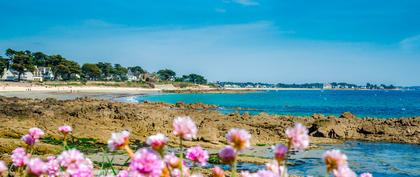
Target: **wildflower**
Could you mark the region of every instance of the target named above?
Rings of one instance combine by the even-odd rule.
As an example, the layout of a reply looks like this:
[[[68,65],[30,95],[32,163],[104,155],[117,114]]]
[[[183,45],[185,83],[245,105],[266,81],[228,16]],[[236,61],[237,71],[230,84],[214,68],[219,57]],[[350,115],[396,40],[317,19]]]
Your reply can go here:
[[[170,167],[175,168],[179,168],[181,165],[181,160],[172,153],[173,154],[168,154],[164,156],[164,160]]]
[[[47,167],[47,172],[48,176],[52,177],[57,176],[59,176],[60,168],[59,162],[58,161],[54,156],[50,156],[49,158],[48,156],[48,161],[46,165]]]
[[[239,175],[241,177],[252,177],[252,174],[247,171],[241,171]]]
[[[278,177],[276,174],[271,171],[265,170],[259,170],[258,172],[251,176],[256,177]]]
[[[91,160],[86,158],[85,158],[81,160],[80,159],[77,163],[73,163],[68,166],[66,170],[66,173],[73,177],[92,177],[93,175],[93,164]]]
[[[72,132],[72,127],[67,125],[62,125],[64,126],[60,126],[58,129],[58,131],[64,134],[68,134],[68,133]]]
[[[226,146],[226,147],[222,149],[219,153],[219,156],[224,163],[231,164],[235,161],[236,155],[236,150],[234,149],[230,146]]]
[[[374,176],[370,173],[363,173],[359,176],[362,177],[372,177]]]
[[[308,130],[301,124],[300,123],[296,123],[294,128],[289,128],[286,130],[286,134],[289,139],[290,143],[293,148],[298,150],[302,150],[308,147],[309,145],[309,141]]]
[[[288,153],[288,148],[285,146],[281,144],[279,144],[274,147],[273,146],[274,153],[274,157],[278,162],[279,163],[283,161],[286,157],[287,151]]]
[[[21,139],[23,141],[28,145],[31,146],[35,144],[38,140],[34,138],[29,134],[24,135]]]
[[[347,166],[341,166],[337,169],[334,169],[333,172],[334,177],[357,177],[357,175]]]
[[[200,164],[201,165],[205,165],[209,157],[208,152],[200,147],[201,146],[194,146],[196,147],[192,147],[188,149],[187,148],[187,152],[186,157],[190,160]]]
[[[173,171],[172,169],[171,176],[172,177],[181,177],[181,173],[180,169],[174,169]],[[187,166],[183,166],[182,171],[183,169],[183,176],[186,177],[190,177],[190,171],[188,167]]]
[[[327,171],[330,172],[335,169],[337,169],[342,166],[346,166],[347,164],[347,156],[339,151],[340,150],[332,150],[325,152],[323,156],[324,160],[325,163],[327,167]]]
[[[195,124],[190,117],[178,117],[174,120],[173,125],[173,134],[180,137],[185,140],[190,140],[194,138],[196,138],[197,132],[198,131],[196,126]]]
[[[215,166],[212,170],[212,176],[215,177],[225,177],[225,173],[224,173],[223,169],[219,168],[221,167]]]
[[[233,145],[233,147],[239,151],[241,151],[249,147],[250,145],[250,143],[251,135],[246,131],[247,130],[234,128],[235,129],[231,129],[226,135],[227,140]]]
[[[0,175],[1,175],[6,172],[7,172],[8,169],[4,161],[0,161]]]
[[[112,133],[111,137],[112,138],[108,140],[108,148],[112,151],[124,149],[129,143],[129,134],[131,134],[127,131],[121,131],[123,132],[116,133]]]
[[[164,135],[160,133],[157,133],[159,134],[153,135],[147,138],[146,143],[152,147],[152,149],[158,151],[158,152],[162,151],[163,148],[166,144],[168,140],[168,138]]]
[[[35,128],[30,128],[29,131],[29,135],[33,137],[34,139],[38,139],[42,137],[44,134],[44,133],[41,129],[34,127]]]
[[[12,156],[11,154],[12,161],[14,166],[18,167],[22,167],[22,166],[26,165],[26,164],[28,160],[28,155],[26,153],[24,148],[16,148],[16,149],[12,151]]]
[[[120,170],[116,177],[129,177],[129,175],[128,171],[124,170],[121,171]]]
[[[84,155],[79,151],[75,149],[71,149],[71,150],[64,151],[59,155],[57,159],[62,167],[68,167],[76,163],[77,163],[81,162],[85,160]]]
[[[163,168],[164,170],[164,164],[162,160],[160,159],[158,155],[151,151],[144,148],[136,152],[133,157],[129,167],[131,171],[133,171],[142,175],[142,176],[159,177],[162,173]]]
[[[197,174],[193,174],[189,177],[204,177],[204,175],[200,173],[195,173]]]
[[[45,163],[41,159],[37,158],[33,158],[28,161],[28,173],[36,176],[40,176],[46,172],[47,171],[47,167]]]
[[[274,160],[271,162],[266,164],[266,170],[270,171],[274,173],[278,176],[287,177],[288,175],[285,167],[280,165],[279,164],[276,160]]]

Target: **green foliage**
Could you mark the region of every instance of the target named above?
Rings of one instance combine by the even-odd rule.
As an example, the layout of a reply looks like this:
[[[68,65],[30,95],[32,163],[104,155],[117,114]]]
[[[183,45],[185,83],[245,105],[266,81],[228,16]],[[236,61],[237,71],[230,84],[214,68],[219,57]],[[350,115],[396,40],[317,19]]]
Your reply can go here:
[[[177,74],[173,71],[169,69],[162,69],[164,70],[159,70],[157,73],[160,79],[164,81],[168,81],[174,79],[176,75]]]
[[[103,80],[108,80],[108,78],[110,78],[114,72],[114,68],[111,63],[109,63],[99,62],[97,65],[101,71],[101,75],[100,79]]]
[[[220,158],[219,158],[218,154],[210,154],[208,161],[208,163],[215,164],[221,164],[222,163]]]
[[[93,138],[69,138],[67,144],[69,149],[73,149],[74,148],[79,150],[83,152],[90,152],[94,153],[95,152],[99,152],[101,148],[107,147],[105,146],[107,145],[97,143],[97,140]],[[60,139],[55,139],[51,137],[46,137],[41,140],[41,141],[48,144],[57,145],[62,145],[63,143],[64,142]]]
[[[82,73],[86,79],[91,80],[97,80],[100,76],[101,75],[101,71],[99,67],[95,64],[91,64],[87,63],[83,65],[81,69]]]
[[[114,67],[113,76],[115,80],[122,81],[126,81],[127,79],[127,77],[128,69],[124,67],[119,64],[115,64]]]
[[[34,59],[30,51],[15,51],[11,49],[7,49],[6,51],[6,55],[11,59],[12,63],[11,68],[17,71],[18,73],[18,81],[22,80],[21,79],[22,74],[27,71],[31,72],[35,70]]]
[[[132,75],[139,76],[141,74],[147,73],[146,72],[142,67],[138,66],[133,66],[135,67],[128,67],[128,70],[132,72],[134,74]]]
[[[196,74],[191,74],[187,75],[183,75],[181,79],[181,80],[185,82],[189,82],[197,84],[206,84],[207,82],[207,81],[203,76]]]
[[[8,63],[7,59],[4,58],[0,56],[0,78],[3,74],[3,72],[5,68],[7,68]]]

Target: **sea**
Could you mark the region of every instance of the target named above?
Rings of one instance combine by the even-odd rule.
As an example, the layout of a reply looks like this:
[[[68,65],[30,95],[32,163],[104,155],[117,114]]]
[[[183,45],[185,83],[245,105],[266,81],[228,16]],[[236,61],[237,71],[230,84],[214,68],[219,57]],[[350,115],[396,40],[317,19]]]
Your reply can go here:
[[[263,91],[244,93],[221,94],[217,93],[159,94],[153,94],[123,98],[122,101],[135,102],[141,102],[145,101],[175,103],[179,102],[190,103],[202,103],[218,105],[220,107],[217,110],[223,113],[240,112],[247,112],[251,114],[258,114],[262,112],[273,114],[304,116],[309,116],[313,114],[318,114],[339,116],[344,112],[349,111],[359,117],[372,117],[381,119],[420,116],[420,91],[416,90],[338,90],[280,90],[276,91]],[[374,177],[420,177],[420,145],[401,144],[395,143],[378,142],[346,141],[345,143],[336,145],[320,145],[321,149],[312,150],[301,152],[296,152],[293,156],[292,161],[293,165],[289,166],[289,172],[302,176],[312,175],[313,176],[324,176],[325,172],[322,159],[322,153],[328,149],[340,149],[348,155],[351,167],[359,174],[363,172],[369,172],[373,173]],[[238,169],[254,171],[265,167],[263,166],[254,164],[240,163]],[[228,166],[221,166],[227,170]]]
[[[218,105],[220,111],[225,113],[236,112],[247,112],[251,114],[257,114],[264,112],[271,114],[291,115],[302,116],[308,116],[315,114],[333,115],[338,116],[345,112],[350,112],[359,117],[392,118],[420,116],[420,90],[407,91],[403,90],[279,90],[277,91],[265,91],[245,93],[222,94],[218,93],[206,93],[170,94],[155,94],[140,96],[131,99],[131,101],[141,102],[145,101],[175,103],[179,102],[190,103],[202,103]]]

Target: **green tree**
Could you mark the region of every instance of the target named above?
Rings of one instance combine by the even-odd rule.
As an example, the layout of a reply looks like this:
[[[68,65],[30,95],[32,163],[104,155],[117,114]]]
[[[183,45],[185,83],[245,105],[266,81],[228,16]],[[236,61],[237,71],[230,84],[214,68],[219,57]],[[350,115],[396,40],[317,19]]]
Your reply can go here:
[[[0,78],[4,73],[3,72],[6,67],[7,69],[7,61],[8,63],[7,59],[0,56]]]
[[[196,74],[191,74],[187,75],[184,75],[182,78],[183,81],[188,82],[194,83],[197,84],[206,84],[207,82],[207,81],[203,76]]]
[[[64,67],[59,65],[63,65],[62,63],[66,61],[66,59],[60,55],[53,55],[49,57],[48,57],[45,62],[46,66],[51,67],[52,72],[54,76],[54,79],[52,80],[57,80],[60,75],[61,77],[61,73],[63,73],[59,70],[63,68]]]
[[[32,54],[35,61],[34,61],[36,66],[40,66],[44,67],[47,66],[47,61],[49,56],[41,52],[36,52]]]
[[[18,72],[18,81],[20,81],[23,73],[29,71],[29,72],[33,72],[35,69],[34,60],[32,55],[30,51],[26,50],[27,51],[15,51],[11,49],[7,49],[6,51],[6,55],[11,59],[12,65],[11,63],[11,68]]]
[[[147,73],[146,72],[142,67],[138,66],[133,66],[135,67],[128,67],[128,71],[129,69],[135,76],[139,76],[141,74]]]
[[[96,65],[100,68],[101,72],[101,80],[108,80],[112,75],[114,71],[114,69],[111,63],[108,63],[100,62]]]
[[[128,69],[124,67],[119,64],[115,64],[114,67],[113,74],[114,80],[125,81],[127,80],[127,77]]]
[[[166,81],[167,81],[171,80],[175,78],[176,74],[175,72],[169,69],[162,69],[164,70],[159,70],[157,73],[160,79]]]
[[[57,66],[57,70],[58,68],[57,74],[59,74],[63,80],[68,80],[75,79],[76,74],[79,75],[80,75],[81,71],[80,65],[76,62],[70,60],[66,60],[62,62]]]
[[[83,65],[81,69],[82,73],[86,79],[91,80],[97,80],[101,75],[101,71],[99,67],[95,64],[91,64],[87,63]]]

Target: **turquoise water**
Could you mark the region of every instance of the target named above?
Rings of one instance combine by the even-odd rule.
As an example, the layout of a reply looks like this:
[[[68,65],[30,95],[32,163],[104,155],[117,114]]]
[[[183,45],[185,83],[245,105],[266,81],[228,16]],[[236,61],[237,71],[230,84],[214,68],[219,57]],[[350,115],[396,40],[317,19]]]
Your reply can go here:
[[[266,112],[270,114],[295,115],[311,115],[315,113],[320,113],[326,115],[339,115],[344,112],[349,111],[358,116],[363,117],[403,117],[420,116],[420,91],[390,91],[368,90],[284,90],[280,91],[268,91],[234,94],[163,94],[140,96],[135,98],[136,101],[156,101],[172,103],[180,102],[189,103],[193,103],[200,102],[208,104],[214,104],[220,106],[220,111],[225,112],[231,112],[238,111],[238,107],[242,108],[239,112],[248,112],[252,114],[256,114],[262,112]]]
[[[325,150],[334,149],[338,149],[347,154],[349,163],[352,169],[358,174],[365,172],[369,172],[373,174],[374,177],[416,177],[420,176],[420,146],[418,145],[383,143],[364,142],[356,141],[349,141],[345,143],[337,145],[321,145],[321,149],[317,150],[311,150],[303,152],[296,152],[292,157],[291,161],[292,165],[289,165],[289,172],[296,175],[305,176],[309,175],[318,176],[324,176],[325,172],[325,166],[321,158]],[[264,168],[264,166],[247,163],[240,163],[238,169],[242,170],[255,171]],[[229,169],[229,166],[223,165],[221,166],[225,169]],[[271,152],[270,151],[266,157],[272,157]]]

